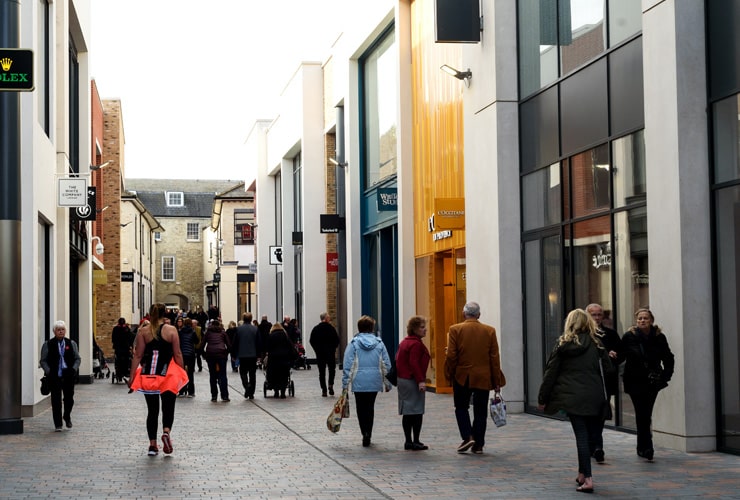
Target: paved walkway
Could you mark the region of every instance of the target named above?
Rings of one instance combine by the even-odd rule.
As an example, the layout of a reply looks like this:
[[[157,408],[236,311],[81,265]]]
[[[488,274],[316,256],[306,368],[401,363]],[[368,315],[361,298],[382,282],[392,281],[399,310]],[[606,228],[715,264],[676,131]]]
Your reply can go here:
[[[108,379],[77,387],[72,429],[54,433],[50,409],[24,421],[24,435],[0,436],[0,498],[102,499],[107,498],[208,498],[395,499],[418,498],[500,498],[539,499],[583,497],[575,493],[576,451],[570,423],[522,414],[510,415],[508,425],[498,429],[489,422],[484,455],[457,454],[455,450],[460,441],[454,420],[451,395],[428,394],[422,439],[431,449],[420,452],[404,451],[395,391],[378,397],[372,447],[363,448],[356,418],[346,420],[338,434],[329,433],[324,423],[335,398],[321,398],[316,370],[293,372],[297,395],[286,399],[262,398],[262,374],[258,376],[258,396],[250,402],[240,394],[238,374],[230,373],[231,403],[210,403],[207,372],[196,373],[196,399],[178,399],[172,436],[175,452],[170,456],[148,457],[145,424],[146,407],[142,394],[128,394],[125,385],[112,385]],[[657,448],[655,463],[648,463],[634,455],[634,435],[607,430],[604,435],[607,463],[594,467],[596,495],[612,498],[740,498],[740,457],[718,453],[690,454]]]

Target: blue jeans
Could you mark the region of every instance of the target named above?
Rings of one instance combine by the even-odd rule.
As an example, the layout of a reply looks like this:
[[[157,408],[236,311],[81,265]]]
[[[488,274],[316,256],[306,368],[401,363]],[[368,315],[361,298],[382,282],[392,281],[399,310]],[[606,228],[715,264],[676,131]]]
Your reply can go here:
[[[461,438],[465,440],[472,436],[475,441],[476,446],[482,448],[485,443],[485,436],[487,425],[489,391],[480,389],[470,389],[467,382],[464,386],[453,380],[453,398],[455,409],[455,414]],[[473,399],[473,421],[471,426],[469,410],[471,395]]]
[[[207,361],[209,370],[211,394],[212,399],[217,399],[218,391],[220,388],[221,398],[222,400],[229,399],[228,385],[226,372],[227,368],[227,358],[218,358],[216,359],[208,359]]]

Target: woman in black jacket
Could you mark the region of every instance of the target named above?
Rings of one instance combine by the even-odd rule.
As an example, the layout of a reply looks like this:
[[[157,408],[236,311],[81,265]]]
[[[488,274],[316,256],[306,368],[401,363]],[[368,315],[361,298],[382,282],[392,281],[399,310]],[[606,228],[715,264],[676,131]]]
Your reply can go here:
[[[289,382],[291,366],[298,355],[286,331],[281,324],[275,323],[271,329],[268,339],[267,350],[268,357],[266,377],[269,385],[275,392],[275,397],[286,398],[285,392]]]
[[[179,396],[195,397],[194,374],[196,352],[195,345],[199,342],[192,325],[192,320],[187,317],[183,319],[183,325],[178,332],[180,346],[189,381],[187,385],[181,389]]]
[[[612,366],[597,334],[597,326],[588,313],[581,309],[575,309],[567,316],[563,334],[559,337],[557,345],[549,357],[538,396],[538,409],[549,414],[562,411],[568,415],[575,434],[578,454],[578,492],[592,493],[594,489],[591,470],[589,441],[594,441],[595,435],[602,432],[602,410],[607,402],[602,372],[611,373]]]
[[[649,309],[641,308],[635,313],[636,325],[632,327],[622,336],[622,347],[625,358],[625,366],[623,375],[624,389],[631,398],[634,408],[637,431],[637,455],[652,462],[654,454],[651,431],[652,411],[659,391],[666,387],[674,372],[674,357],[669,347],[666,337],[658,326],[654,324],[654,316]]]

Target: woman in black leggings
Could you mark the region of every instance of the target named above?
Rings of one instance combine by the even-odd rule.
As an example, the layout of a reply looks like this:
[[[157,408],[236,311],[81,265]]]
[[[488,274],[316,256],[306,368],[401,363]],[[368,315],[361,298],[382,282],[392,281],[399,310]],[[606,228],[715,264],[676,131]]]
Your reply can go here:
[[[150,322],[143,322],[138,331],[130,372],[132,376],[129,382],[130,389],[144,393],[148,410],[146,423],[149,440],[148,456],[157,456],[159,449],[157,443],[158,420],[161,400],[163,433],[162,438],[163,450],[165,454],[170,454],[173,450],[170,433],[174,419],[176,397],[180,389],[188,383],[188,378],[179,344],[178,332],[174,326],[163,323],[165,308],[164,304],[153,304],[150,310]]]

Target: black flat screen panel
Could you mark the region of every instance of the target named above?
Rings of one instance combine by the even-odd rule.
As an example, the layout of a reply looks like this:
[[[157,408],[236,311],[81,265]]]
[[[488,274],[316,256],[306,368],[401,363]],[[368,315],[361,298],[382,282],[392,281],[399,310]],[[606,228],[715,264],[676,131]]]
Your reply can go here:
[[[588,146],[603,142],[608,138],[608,114],[606,57],[580,71],[571,77],[563,81],[560,86],[561,129],[562,155],[568,156],[581,150]]]

